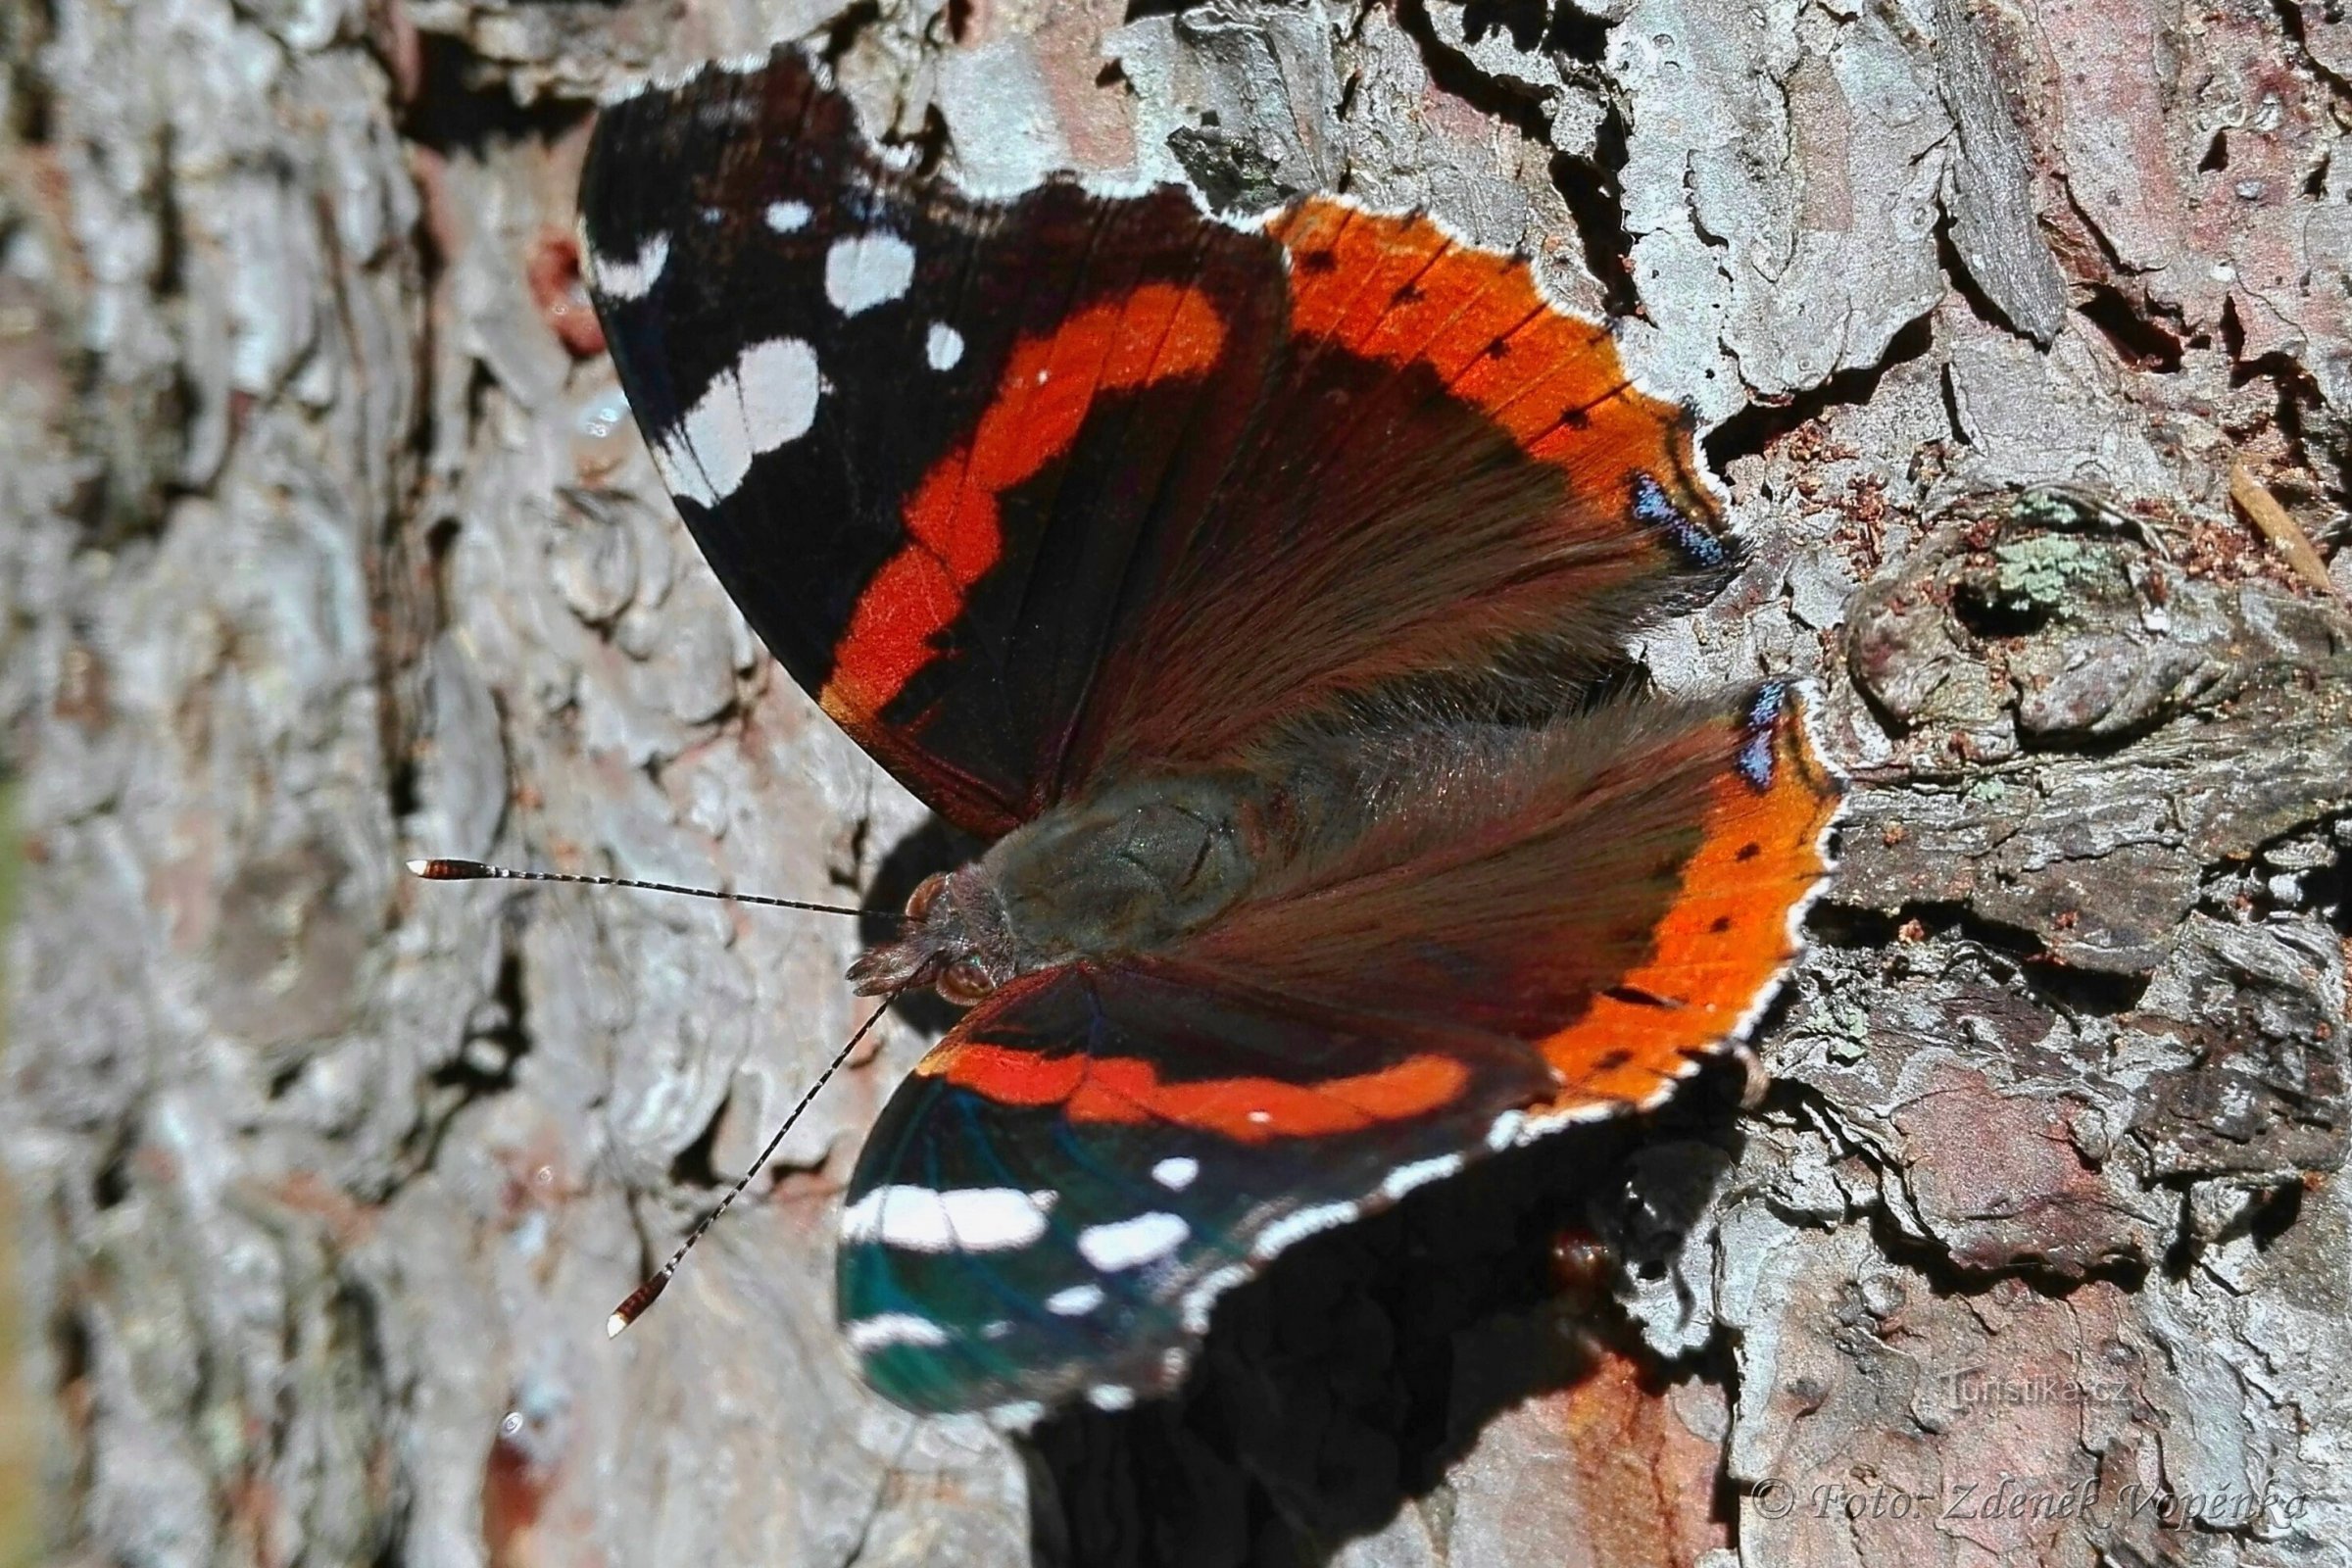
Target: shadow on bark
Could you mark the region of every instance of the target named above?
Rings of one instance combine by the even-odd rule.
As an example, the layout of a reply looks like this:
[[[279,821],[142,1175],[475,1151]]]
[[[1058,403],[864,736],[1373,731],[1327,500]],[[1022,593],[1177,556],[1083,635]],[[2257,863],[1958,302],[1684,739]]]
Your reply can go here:
[[[1039,1564],[1117,1568],[1319,1564],[1415,1500],[1428,1501],[1499,1411],[1584,1385],[1599,1369],[1630,1358],[1646,1396],[1654,1400],[1671,1372],[1644,1350],[1608,1293],[1619,1268],[1660,1280],[1718,1170],[1738,1159],[1737,1070],[1724,1063],[1660,1113],[1630,1124],[1569,1129],[1413,1195],[1387,1213],[1303,1242],[1219,1303],[1209,1339],[1181,1396],[1111,1414],[1080,1406],[1051,1416],[1022,1447],[1030,1471],[1034,1553]],[[1702,1150],[1723,1161],[1692,1160],[1690,1211],[1678,1215],[1671,1186],[1641,1175],[1630,1156],[1661,1145]],[[1590,1458],[1564,1431],[1568,1469]],[[1690,1360],[1716,1360],[1712,1343]]]

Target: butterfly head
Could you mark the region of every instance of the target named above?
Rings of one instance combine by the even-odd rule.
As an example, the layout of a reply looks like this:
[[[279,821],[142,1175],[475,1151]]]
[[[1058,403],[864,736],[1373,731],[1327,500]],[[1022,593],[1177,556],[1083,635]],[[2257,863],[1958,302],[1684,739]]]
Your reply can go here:
[[[1012,977],[1015,971],[1002,901],[980,865],[970,865],[954,872],[932,874],[916,887],[906,907],[906,920],[897,937],[867,950],[847,971],[859,995],[878,995],[904,988],[931,985],[944,999],[961,1005],[976,1004]]]

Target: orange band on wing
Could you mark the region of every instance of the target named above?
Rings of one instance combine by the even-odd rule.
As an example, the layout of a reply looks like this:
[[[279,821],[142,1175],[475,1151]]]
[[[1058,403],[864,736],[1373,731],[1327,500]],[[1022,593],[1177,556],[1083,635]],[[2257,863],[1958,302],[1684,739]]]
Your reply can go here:
[[[1488,414],[1530,456],[1568,472],[1580,491],[1615,509],[1632,474],[1650,474],[1701,527],[1716,532],[1716,506],[1689,480],[1688,436],[1680,411],[1633,389],[1607,326],[1565,313],[1544,295],[1524,260],[1464,246],[1424,217],[1376,216],[1327,198],[1309,198],[1270,220],[1267,230],[1292,253],[1292,330],[1301,338],[1324,339],[1363,359],[1430,365],[1452,395]]]
[[[1041,1054],[979,1044],[944,1045],[916,1066],[916,1074],[941,1077],[1001,1103],[1034,1106],[1056,1105],[1071,1122],[1128,1124],[1161,1121],[1253,1145],[1281,1138],[1327,1136],[1425,1114],[1450,1103],[1468,1082],[1469,1067],[1451,1058],[1421,1054],[1365,1074],[1305,1085],[1261,1077],[1161,1083],[1154,1063],[1134,1058]]]
[[[1192,288],[1154,282],[1078,311],[1049,333],[1024,337],[1015,346],[994,396],[969,441],[939,462],[905,507],[906,543],[866,586],[836,648],[835,666],[820,699],[826,710],[855,734],[866,736],[863,719],[880,711],[938,652],[933,640],[960,614],[967,592],[997,562],[1003,547],[1000,497],[1037,474],[1073,443],[1100,394],[1207,373],[1223,349],[1224,324],[1210,301]]]
[[[1564,1087],[1553,1100],[1529,1110],[1535,1118],[1570,1114],[1586,1106],[1647,1104],[1690,1069],[1691,1057],[1727,1042],[1797,951],[1788,918],[1827,872],[1822,838],[1838,808],[1839,790],[1805,737],[1800,704],[1791,696],[1776,718],[1770,738],[1771,774],[1761,789],[1738,768],[1729,768],[1711,784],[1699,846],[1683,870],[1679,892],[1655,929],[1651,957],[1567,1028],[1537,1042]]]

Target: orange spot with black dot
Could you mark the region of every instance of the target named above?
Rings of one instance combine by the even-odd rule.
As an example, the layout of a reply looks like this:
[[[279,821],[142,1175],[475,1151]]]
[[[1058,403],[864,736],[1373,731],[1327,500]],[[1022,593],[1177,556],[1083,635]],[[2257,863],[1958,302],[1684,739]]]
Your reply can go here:
[[[1523,259],[1465,246],[1424,217],[1373,215],[1332,198],[1310,197],[1270,220],[1267,230],[1291,252],[1292,327],[1298,337],[1324,340],[1365,359],[1431,366],[1450,393],[1494,418],[1531,458],[1567,471],[1580,493],[1615,512],[1627,474],[1638,471],[1674,476],[1671,499],[1710,534],[1722,529],[1714,500],[1680,477],[1691,471],[1686,422],[1678,409],[1633,389],[1606,325],[1566,313],[1544,294]]]
[[[1711,783],[1697,846],[1680,870],[1677,893],[1652,932],[1649,958],[1593,1001],[1574,1023],[1538,1043],[1563,1088],[1551,1101],[1531,1110],[1536,1117],[1559,1114],[1605,1102],[1649,1103],[1697,1057],[1722,1046],[1798,950],[1787,916],[1816,887],[1828,868],[1821,842],[1837,808],[1840,791],[1805,736],[1800,702],[1792,696],[1775,719],[1768,739],[1775,764],[1769,785],[1760,790],[1731,764]]]

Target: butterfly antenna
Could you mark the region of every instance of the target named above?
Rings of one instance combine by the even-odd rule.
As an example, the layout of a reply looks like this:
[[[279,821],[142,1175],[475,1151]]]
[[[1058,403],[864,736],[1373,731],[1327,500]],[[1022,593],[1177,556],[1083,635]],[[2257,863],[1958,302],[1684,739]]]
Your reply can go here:
[[[434,858],[408,860],[406,869],[421,879],[436,881],[494,879],[549,883],[565,883],[643,890],[750,905],[844,915],[905,919],[893,911],[861,908],[618,877],[510,868],[467,859]]]
[[[608,1339],[615,1337],[646,1313],[664,1291],[686,1255],[767,1164],[783,1139],[818,1094],[906,988],[903,984],[886,993],[873,1012],[861,1023],[793,1107],[757,1157],[710,1211],[700,1220],[662,1265],[615,1307],[607,1322]]]

